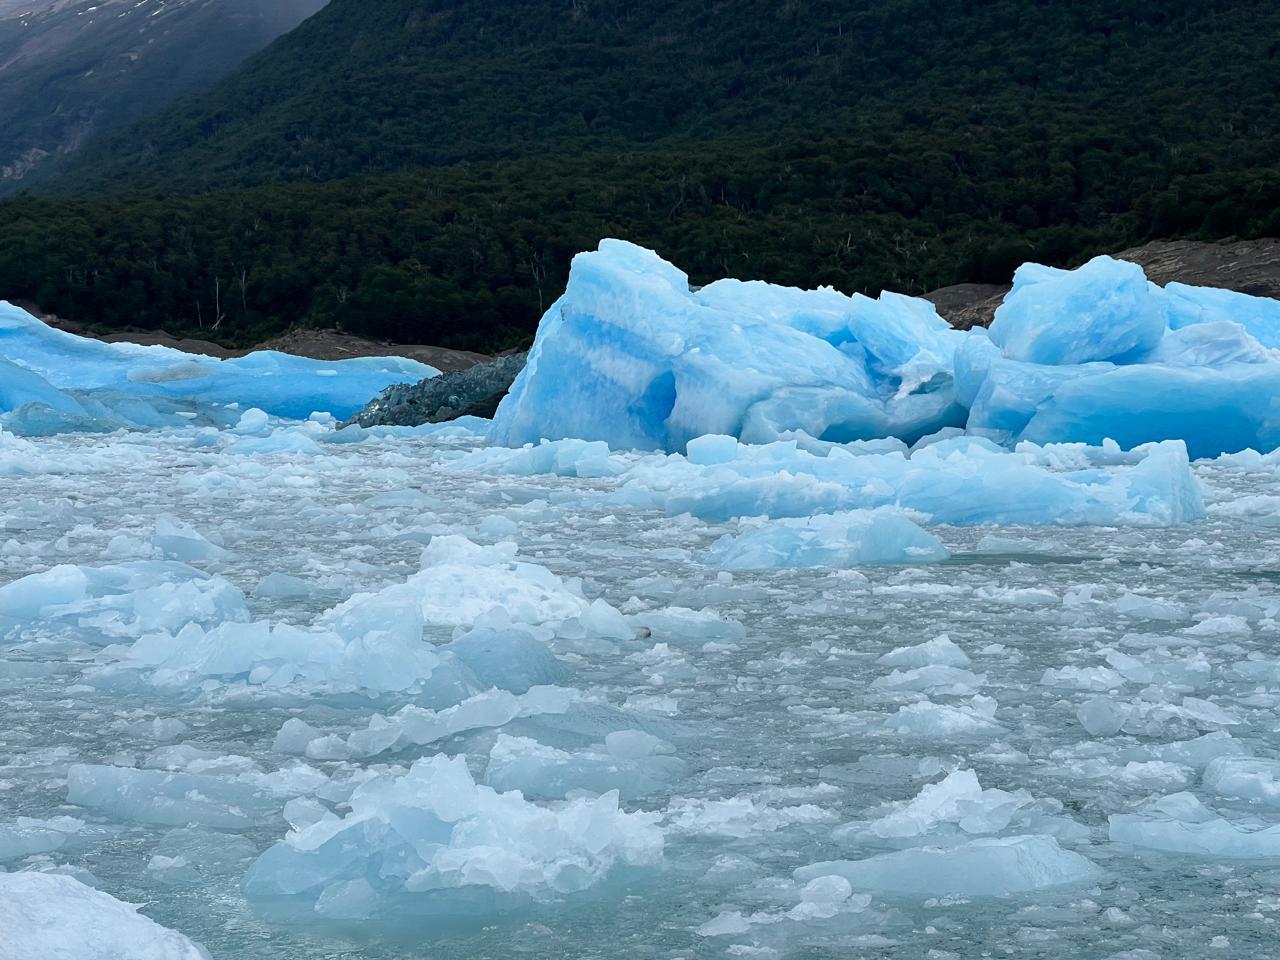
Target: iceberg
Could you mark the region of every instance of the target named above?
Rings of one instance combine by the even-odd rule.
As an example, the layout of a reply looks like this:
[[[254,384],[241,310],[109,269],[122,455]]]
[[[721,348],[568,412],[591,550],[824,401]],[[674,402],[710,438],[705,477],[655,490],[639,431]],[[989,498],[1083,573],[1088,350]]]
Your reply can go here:
[[[544,316],[527,364],[496,412],[491,432],[492,442],[512,446],[548,439],[604,440],[613,447],[682,452],[690,440],[705,434],[730,434],[752,443],[770,442],[795,429],[825,440],[847,441],[898,435],[909,442],[965,420],[952,388],[952,357],[963,335],[952,330],[926,302],[889,294],[877,300],[847,296],[829,288],[806,292],[758,282],[723,280],[693,291],[685,274],[650,251],[622,241],[603,240],[598,250],[575,257],[566,291]]]
[[[702,435],[725,435],[756,445],[796,436],[840,444],[891,437],[911,443],[962,429],[1010,447],[1023,440],[1043,443],[1114,441],[1126,449],[1160,440],[1183,440],[1197,459],[1251,448],[1266,452],[1280,446],[1280,409],[1272,401],[1280,386],[1280,302],[1226,291],[1172,284],[1165,290],[1149,282],[1139,266],[1102,255],[1071,271],[1025,263],[988,330],[952,331],[927,301],[886,292],[877,298],[727,279],[693,290],[686,275],[651,252],[618,240],[603,240],[598,249],[575,257],[566,291],[544,316],[527,365],[498,409],[489,434],[492,443],[516,447],[549,439],[604,441],[613,448],[686,452],[704,462],[688,445]]]
[[[70,876],[38,872],[0,873],[0,957],[60,960],[209,960],[209,953],[181,933],[161,926],[138,912],[136,907],[95,889]]]
[[[411,383],[439,375],[435,368],[406,358],[384,357],[322,362],[265,350],[226,360],[155,346],[100,342],[54,329],[19,308],[0,301],[0,410],[11,428],[37,435],[69,430],[181,426],[191,421],[180,414],[217,405],[255,407],[276,416],[300,420],[322,410],[342,419],[356,412],[373,396],[392,384]]]
[[[1030,264],[1018,269],[1013,289],[999,309],[987,337],[976,333],[960,347],[956,360],[958,392],[969,408],[967,430],[1006,443],[1028,440],[1038,443],[1082,442],[1097,445],[1108,439],[1127,449],[1152,441],[1182,439],[1194,458],[1209,458],[1246,449],[1269,451],[1280,445],[1280,409],[1274,402],[1280,382],[1280,303],[1231,292],[1173,284],[1163,290],[1147,281],[1138,266],[1100,256],[1072,272]]]

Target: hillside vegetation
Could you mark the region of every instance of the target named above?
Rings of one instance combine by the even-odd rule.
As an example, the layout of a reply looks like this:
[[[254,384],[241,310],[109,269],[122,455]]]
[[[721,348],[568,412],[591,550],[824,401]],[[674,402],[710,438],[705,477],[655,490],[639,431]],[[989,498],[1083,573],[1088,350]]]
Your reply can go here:
[[[256,339],[294,324],[337,325],[358,333],[487,350],[524,339],[563,283],[571,254],[613,234],[653,246],[702,281],[727,274],[851,290],[916,292],[959,281],[1000,282],[1024,258],[1061,263],[1157,237],[1280,233],[1280,118],[1273,92],[1280,65],[1280,7],[1262,2],[862,2],[688,2],[336,0],[217,87],[86,149],[39,193],[0,206],[0,296],[26,297],[55,312],[102,325],[164,326],[230,341]]]

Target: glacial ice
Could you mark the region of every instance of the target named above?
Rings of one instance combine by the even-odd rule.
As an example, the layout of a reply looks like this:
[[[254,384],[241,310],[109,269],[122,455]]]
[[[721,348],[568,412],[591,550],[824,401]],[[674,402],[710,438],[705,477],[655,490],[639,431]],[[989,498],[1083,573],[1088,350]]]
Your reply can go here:
[[[138,908],[91,887],[70,876],[38,872],[0,873],[0,958],[52,960],[209,960],[209,953],[182,934],[162,926],[136,912]]]
[[[495,416],[491,436],[494,443],[517,446],[547,438],[605,440],[612,446],[682,452],[690,440],[705,434],[731,434],[753,444],[777,440],[788,431],[803,430],[815,438],[844,441],[890,436],[913,440],[964,421],[950,386],[951,355],[960,336],[925,303],[888,294],[875,301],[830,290],[800,291],[757,282],[721,281],[692,292],[687,276],[649,251],[620,241],[604,240],[598,251],[575,258],[568,290],[547,312],[525,367]]]
[[[100,342],[56,330],[16,307],[0,301],[0,410],[11,428],[25,422],[37,428],[40,416],[51,429],[181,426],[188,420],[181,414],[216,406],[256,407],[272,415],[300,419],[320,410],[346,418],[387,386],[437,376],[437,369],[400,357],[362,358],[331,362],[311,360],[274,352],[260,352],[228,360],[183,353],[166,347]],[[49,431],[36,428],[27,431],[37,436]]]
[[[1269,402],[1280,384],[1280,311],[1273,300],[1175,284],[1164,290],[1148,282],[1139,266],[1103,256],[1070,271],[1029,264],[1019,269],[989,331],[953,332],[926,301],[885,293],[878,300],[725,279],[694,291],[684,274],[649,251],[610,239],[575,259],[566,293],[545,315],[527,366],[498,410],[490,441],[510,446],[563,438],[608,442],[612,447],[682,452],[700,435],[729,435],[757,445],[799,435],[838,443],[887,437],[913,442],[959,428],[1010,445],[1026,439],[1040,444],[1113,440],[1127,449],[1158,440],[1184,439],[1193,457],[1280,446],[1280,416]]]

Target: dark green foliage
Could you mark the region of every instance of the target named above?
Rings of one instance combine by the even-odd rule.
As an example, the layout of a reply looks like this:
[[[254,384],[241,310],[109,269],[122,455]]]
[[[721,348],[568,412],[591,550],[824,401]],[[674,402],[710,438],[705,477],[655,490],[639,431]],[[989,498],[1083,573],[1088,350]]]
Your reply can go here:
[[[25,198],[0,206],[0,295],[30,298],[51,311],[110,326],[133,324],[244,342],[295,323],[342,326],[352,332],[482,350],[521,341],[563,286],[570,256],[610,235],[652,246],[703,282],[726,274],[807,286],[916,292],[958,281],[1004,281],[1023,259],[1062,263],[1157,236],[1280,233],[1279,6],[1260,2],[1039,2],[940,0],[869,2],[665,0],[336,0],[221,86],[86,152],[53,188],[93,199]]]

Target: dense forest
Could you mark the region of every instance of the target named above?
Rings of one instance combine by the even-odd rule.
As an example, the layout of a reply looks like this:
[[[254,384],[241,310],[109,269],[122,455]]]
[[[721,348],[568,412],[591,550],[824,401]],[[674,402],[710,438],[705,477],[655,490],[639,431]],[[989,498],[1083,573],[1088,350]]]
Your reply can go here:
[[[1262,2],[1051,2],[904,0],[890,3],[532,0],[335,0],[325,10],[260,54],[227,81],[85,151],[40,191],[0,204],[0,296],[27,299],[61,315],[108,327],[135,325],[244,344],[294,324],[334,325],[363,334],[484,350],[519,342],[563,285],[571,255],[612,234],[652,246],[702,281],[728,274],[850,290],[918,292],[957,281],[1001,281],[1026,258],[1061,263],[1157,237],[1280,234],[1280,115],[1273,92],[1280,73],[1280,7]]]

